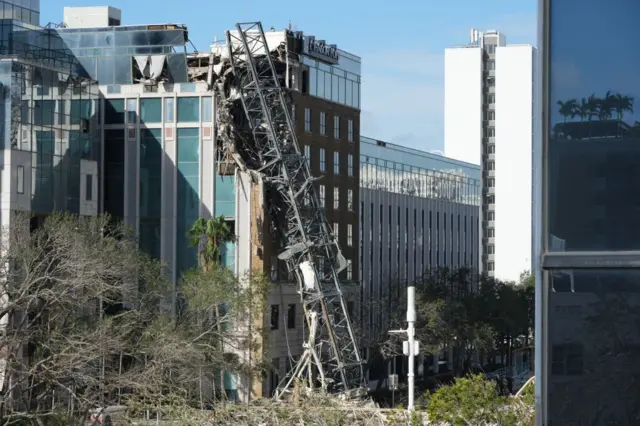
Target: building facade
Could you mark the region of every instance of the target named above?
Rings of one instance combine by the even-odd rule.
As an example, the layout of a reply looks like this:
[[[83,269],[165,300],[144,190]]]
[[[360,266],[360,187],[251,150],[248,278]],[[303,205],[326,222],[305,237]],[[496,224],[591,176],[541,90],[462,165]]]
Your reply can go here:
[[[268,297],[268,312],[264,319],[269,333],[265,345],[274,367],[261,386],[228,376],[225,387],[230,394],[246,400],[251,390],[255,396],[269,395],[286,375],[294,361],[302,352],[304,318],[296,283],[277,256],[282,250],[277,231],[283,224],[272,220],[263,198],[248,175],[229,165],[217,141],[219,118],[216,112],[218,102],[209,71],[215,59],[227,53],[225,44],[214,43],[210,52],[192,53],[187,51],[188,36],[186,27],[172,24],[120,26],[113,20],[121,15],[112,8],[65,8],[65,27],[56,31],[78,59],[81,74],[99,81],[101,97],[101,143],[105,150],[101,171],[101,210],[122,218],[139,233],[140,248],[166,263],[176,287],[183,272],[197,265],[197,253],[187,239],[187,231],[198,217],[223,216],[239,239],[224,246],[222,251],[223,263],[239,275],[258,269],[267,273],[273,284]],[[351,307],[357,300],[355,271],[358,267],[358,210],[360,99],[360,58],[338,49],[315,49],[316,40],[301,33],[286,30],[266,32],[269,50],[286,49],[275,65],[292,102],[292,116],[300,147],[309,162],[312,175],[321,177],[316,186],[328,220],[349,264],[341,277]]]
[[[541,101],[541,137],[535,149],[536,173],[535,227],[536,231],[536,362],[537,424],[546,426],[578,424],[636,424],[640,415],[640,392],[637,383],[640,372],[640,330],[638,323],[640,300],[640,218],[637,213],[640,188],[636,171],[640,166],[640,135],[635,107],[640,91],[635,81],[636,62],[640,57],[631,35],[640,14],[640,3],[628,0],[609,2],[598,0],[575,1],[539,0],[539,39],[541,67],[540,89]],[[601,27],[607,34],[606,40],[592,39],[587,50],[579,47],[578,35],[582,28]]]
[[[480,259],[479,251],[480,167],[475,165],[361,136],[360,151],[360,254],[359,270],[361,306],[360,325],[364,346],[389,330],[389,316],[407,285],[420,279],[425,271],[438,268],[467,268],[477,270]],[[375,388],[378,380],[387,378],[378,371],[371,371],[371,386]]]
[[[507,44],[505,35],[496,31],[482,32],[472,29],[470,43],[465,46],[445,49],[445,156],[481,166],[482,173],[481,248],[482,258],[480,264],[481,271],[500,279],[516,281],[522,271],[531,270],[531,200],[532,172],[531,155],[533,135],[533,86],[535,49],[529,45]]]
[[[98,211],[98,167],[100,156],[98,111],[99,93],[96,82],[77,73],[78,62],[53,30],[40,28],[17,20],[5,19],[0,22],[3,35],[0,56],[0,85],[2,92],[0,130],[3,160],[2,181],[2,226],[10,226],[12,212],[28,211],[38,215],[45,215],[55,210],[63,210],[84,215],[95,215]]]

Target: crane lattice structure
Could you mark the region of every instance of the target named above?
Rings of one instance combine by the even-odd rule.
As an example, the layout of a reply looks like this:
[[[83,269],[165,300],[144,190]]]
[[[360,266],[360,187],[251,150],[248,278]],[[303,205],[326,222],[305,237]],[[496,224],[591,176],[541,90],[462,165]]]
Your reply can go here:
[[[308,339],[304,344],[304,352],[293,369],[279,385],[276,398],[288,394],[295,380],[305,380],[312,389],[316,380],[325,391],[359,395],[365,388],[363,365],[339,281],[338,274],[347,267],[347,263],[332,232],[314,188],[314,179],[310,172],[306,158],[300,151],[290,113],[292,107],[285,99],[285,91],[281,88],[261,23],[237,23],[235,31],[226,31],[227,47],[237,93],[253,137],[252,143],[235,143],[236,154],[242,157],[243,167],[260,174],[266,188],[270,215],[275,219],[285,245],[278,258],[286,263],[290,276],[296,277],[306,320]]]

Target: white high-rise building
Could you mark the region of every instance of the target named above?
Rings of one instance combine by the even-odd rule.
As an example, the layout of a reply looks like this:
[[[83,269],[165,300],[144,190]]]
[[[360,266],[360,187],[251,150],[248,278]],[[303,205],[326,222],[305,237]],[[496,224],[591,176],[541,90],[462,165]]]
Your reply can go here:
[[[505,35],[495,31],[482,32],[472,28],[469,45],[445,49],[445,156],[459,160],[481,165],[483,186],[480,219],[482,261],[480,265],[482,271],[503,280],[517,280],[521,272],[531,269],[532,201],[532,158],[535,48],[530,45],[507,44]]]

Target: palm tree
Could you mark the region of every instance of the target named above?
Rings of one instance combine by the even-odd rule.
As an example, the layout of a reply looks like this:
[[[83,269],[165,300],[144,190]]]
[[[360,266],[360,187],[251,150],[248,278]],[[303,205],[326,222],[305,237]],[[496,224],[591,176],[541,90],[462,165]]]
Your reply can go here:
[[[236,238],[233,232],[229,228],[223,215],[215,218],[205,219],[201,217],[196,220],[188,232],[191,246],[197,246],[199,249],[199,260],[200,266],[205,273],[212,271],[214,267],[218,267],[221,263],[221,245],[235,240]],[[220,320],[221,316],[220,307],[217,303],[215,307],[216,322],[216,326],[219,338],[220,349],[224,352],[222,338],[223,334],[222,325]],[[224,381],[225,371],[221,368],[220,375],[220,380],[221,392],[224,388]],[[223,391],[221,395],[226,395]]]
[[[598,104],[597,110],[599,120],[608,120],[612,117],[612,112],[614,108],[616,100],[614,96],[609,89],[603,98],[598,99],[597,106]]]
[[[213,266],[221,264],[221,245],[230,242],[235,241],[235,235],[229,228],[223,216],[209,219],[208,220],[201,217],[196,220],[188,232],[191,246],[199,246],[199,259],[201,268],[206,272],[210,270]]]
[[[576,99],[572,99],[565,101],[556,101],[559,106],[559,112],[564,118],[564,123],[566,123],[569,117],[574,118],[578,114],[577,107],[578,107]]]
[[[581,117],[581,121],[585,121],[589,116],[589,112],[590,106],[586,98],[582,98],[581,101],[580,105],[578,105],[579,115]]]
[[[619,94],[621,93],[616,93],[613,97],[614,101],[613,108],[616,112],[617,120],[622,121],[625,112],[633,113],[633,105],[634,99],[629,96]]]

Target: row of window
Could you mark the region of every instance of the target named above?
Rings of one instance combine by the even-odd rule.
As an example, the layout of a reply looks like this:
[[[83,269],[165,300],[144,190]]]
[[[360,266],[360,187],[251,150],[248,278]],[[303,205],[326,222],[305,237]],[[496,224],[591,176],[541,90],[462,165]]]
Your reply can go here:
[[[18,165],[16,172],[16,192],[19,194],[25,194],[25,170],[24,166]],[[85,184],[86,190],[84,196],[84,201],[93,201],[93,174],[85,174]],[[35,185],[32,185],[32,193],[35,188]]]
[[[319,166],[320,172],[324,173],[327,172],[326,148],[319,148]],[[334,150],[333,157],[333,175],[340,175],[340,152]],[[354,169],[353,154],[347,154],[347,176],[352,177],[354,176]],[[311,146],[307,145],[304,145],[304,154],[306,158],[308,164],[311,164]]]
[[[176,121],[180,123],[189,123],[200,122],[201,117],[203,122],[213,122],[213,99],[209,96],[203,97],[192,97],[140,98],[138,106],[138,99],[106,99],[105,104],[105,110],[104,125],[119,125],[127,123],[137,123],[139,115],[140,123],[172,123]],[[35,125],[44,126],[79,124],[81,118],[90,119],[99,112],[95,101],[84,99],[74,99],[69,102],[65,100],[34,100],[31,107],[29,101],[22,101],[22,108],[21,119],[23,123],[31,123]]]
[[[434,264],[438,266],[473,265],[473,244],[468,246],[468,242],[474,240],[474,223],[476,219],[472,216],[448,214],[430,210],[413,209],[397,207],[378,205],[376,209],[375,203],[370,203],[366,212],[364,202],[361,202],[360,219],[361,245],[364,241],[363,230],[365,215],[369,216],[369,226],[368,235],[369,249],[368,254],[370,263],[369,278],[370,291],[373,292],[374,265],[379,265],[378,269],[383,267],[383,251],[388,250],[389,268],[395,250],[396,265],[403,271],[380,270],[384,273],[397,273],[406,280],[417,277],[421,271],[418,265],[421,261],[424,266]],[[374,245],[374,227],[375,219],[374,215],[376,210],[378,222],[376,239],[379,243]],[[360,254],[360,277],[365,278],[362,274],[364,251],[361,246]],[[413,277],[409,276],[409,263],[410,253],[413,253]],[[386,248],[381,247],[384,240],[383,228],[386,223]],[[377,259],[374,259],[374,247],[379,247]],[[404,262],[401,262],[401,252],[404,252]],[[467,248],[470,252],[470,259],[467,258]],[[404,238],[401,244],[401,233]]]
[[[296,318],[297,304],[287,304],[287,311],[284,320],[287,329],[296,329]],[[280,327],[280,305],[275,304],[271,305],[270,314],[270,326],[271,330],[278,330]],[[347,301],[347,310],[350,317],[353,317],[355,309],[355,305],[353,301]]]
[[[176,121],[179,123],[208,122],[212,122],[213,118],[213,100],[211,96],[197,97],[179,97],[175,98],[171,97],[159,98],[140,98],[139,107],[138,109],[138,99],[127,99],[125,108],[125,99],[106,99],[105,124],[125,124],[125,112],[127,113],[127,123],[136,123],[138,114],[142,123],[172,123]]]
[[[333,138],[337,140],[341,140],[341,118],[337,115],[333,117]],[[312,126],[311,121],[312,113],[311,108],[305,108],[304,113],[304,130],[309,133],[312,132]],[[328,136],[327,121],[327,113],[320,111],[320,126],[319,133],[323,136]],[[347,142],[354,142],[354,124],[352,119],[347,119]],[[294,121],[296,120],[295,105],[292,106],[293,117]]]
[[[340,198],[340,187],[337,186],[333,188],[333,210],[339,210]],[[354,211],[354,206],[353,189],[347,189],[347,209],[350,213]],[[319,185],[319,201],[322,208],[326,207],[326,189],[325,185]],[[305,200],[305,205],[307,202]]]

